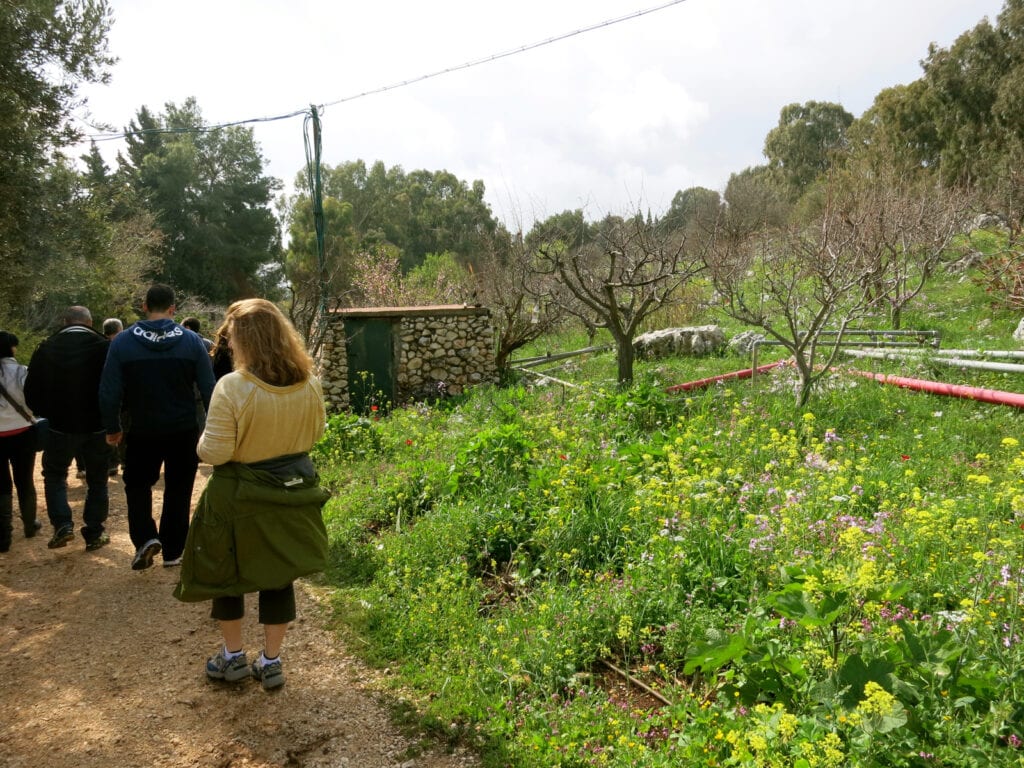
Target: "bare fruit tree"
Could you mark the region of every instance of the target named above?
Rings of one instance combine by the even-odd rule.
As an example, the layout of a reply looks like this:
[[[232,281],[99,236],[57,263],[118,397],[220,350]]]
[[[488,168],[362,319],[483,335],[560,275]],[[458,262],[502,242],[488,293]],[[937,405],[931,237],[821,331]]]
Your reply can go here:
[[[806,404],[814,384],[827,374],[852,323],[882,307],[887,310],[893,329],[899,328],[903,309],[923,288],[943,259],[948,258],[956,237],[965,230],[970,202],[968,195],[942,187],[921,169],[901,168],[876,149],[848,159],[844,166],[830,172],[812,206],[816,212],[801,225],[745,227],[729,223],[743,219],[744,211],[723,207],[714,226],[709,227],[708,267],[716,290],[723,299],[726,315],[760,328],[792,354],[800,379],[798,405]]]
[[[478,259],[472,271],[475,281],[474,303],[479,303],[491,309],[496,338],[495,361],[498,372],[506,372],[512,353],[551,332],[565,317],[560,305],[544,301],[531,291],[533,267],[531,254],[525,245],[521,234],[510,235],[501,229]]]
[[[576,247],[567,247],[557,241],[539,246],[535,268],[535,277],[544,280],[547,302],[562,307],[565,312],[583,321],[608,330],[614,340],[617,356],[617,377],[621,386],[632,382],[635,353],[633,341],[644,319],[675,299],[681,286],[689,282],[704,269],[704,260],[687,248],[687,239],[681,231],[665,232],[638,215],[629,219],[608,218],[602,223],[593,239]]]
[[[877,157],[878,149],[866,157],[855,157],[836,175],[834,212],[835,226],[846,231],[851,253],[858,263],[869,269],[871,282],[864,286],[877,307],[885,307],[893,330],[901,327],[903,310],[923,289],[938,267],[951,256],[955,239],[966,230],[970,217],[971,197],[961,190],[944,186],[931,174],[920,168],[902,169],[893,161]]]
[[[842,213],[828,200],[819,218],[811,225],[750,230],[724,226],[729,211],[722,212],[722,224],[712,237],[706,256],[710,276],[725,313],[740,322],[760,327],[792,355],[800,380],[796,403],[801,407],[807,403],[814,384],[825,375],[837,355],[843,334],[850,324],[870,310],[871,298],[863,286],[873,281],[875,266],[856,259],[852,234],[844,224]],[[825,330],[834,330],[836,335],[824,336]]]

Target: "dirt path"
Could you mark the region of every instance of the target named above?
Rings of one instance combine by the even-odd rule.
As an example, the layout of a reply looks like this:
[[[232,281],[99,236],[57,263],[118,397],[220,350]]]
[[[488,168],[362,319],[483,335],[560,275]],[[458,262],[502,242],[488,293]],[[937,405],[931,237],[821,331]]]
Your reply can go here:
[[[0,554],[0,646],[4,655],[0,671],[0,766],[7,768],[138,768],[196,766],[221,768],[328,767],[373,768],[453,768],[478,765],[471,755],[446,753],[433,744],[402,734],[373,688],[375,673],[362,667],[325,627],[326,612],[311,585],[297,584],[298,617],[287,637],[283,657],[287,683],[279,692],[265,693],[254,681],[223,685],[205,680],[202,664],[220,642],[215,621],[208,618],[209,603],[181,604],[171,596],[178,569],[156,566],[137,573],[129,569],[133,549],[128,537],[123,486],[119,478],[111,478],[110,546],[88,554],[78,533],[85,480],[68,480],[77,538],[64,549],[50,550],[45,546],[53,530],[46,521],[41,479],[36,471],[43,529],[35,539],[25,540],[15,511],[15,535],[10,553]],[[251,615],[246,617],[246,646],[252,658],[263,646],[260,628]],[[197,497],[211,469],[203,465],[197,483]]]

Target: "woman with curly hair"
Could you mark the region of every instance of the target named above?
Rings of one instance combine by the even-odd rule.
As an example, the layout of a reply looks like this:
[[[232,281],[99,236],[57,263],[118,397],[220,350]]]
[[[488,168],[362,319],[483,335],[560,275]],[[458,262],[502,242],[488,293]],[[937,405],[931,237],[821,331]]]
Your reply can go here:
[[[325,568],[328,543],[320,512],[328,494],[320,488],[308,452],[324,433],[326,414],[321,386],[312,373],[313,363],[294,327],[274,304],[262,299],[246,299],[230,305],[223,326],[235,368],[217,381],[198,449],[199,457],[215,469],[197,507],[183,558],[181,580],[174,594],[186,601],[212,599],[211,617],[219,621],[224,645],[205,664],[208,678],[233,682],[254,676],[268,691],[285,683],[279,655],[289,623],[295,619],[294,579]],[[264,627],[264,647],[259,657],[249,665],[243,645],[244,594],[258,592],[259,621]]]

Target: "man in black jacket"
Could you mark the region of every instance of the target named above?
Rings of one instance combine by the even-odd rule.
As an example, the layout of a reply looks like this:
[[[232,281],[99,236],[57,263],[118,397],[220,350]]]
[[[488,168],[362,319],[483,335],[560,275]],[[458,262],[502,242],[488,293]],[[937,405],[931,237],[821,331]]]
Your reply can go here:
[[[110,542],[105,530],[109,501],[107,485],[109,453],[99,406],[99,384],[109,345],[108,340],[92,328],[92,315],[85,306],[72,306],[65,311],[61,330],[44,341],[32,355],[24,388],[26,400],[33,413],[49,419],[51,432],[41,460],[48,517],[55,531],[47,546],[51,548],[65,547],[74,537],[72,513],[67,496],[67,474],[73,459],[77,453],[84,459],[87,490],[83,512],[83,526],[80,531],[89,551],[98,549]]]
[[[117,446],[125,436],[121,417],[122,407],[129,416],[123,477],[127,504],[129,535],[136,550],[131,566],[134,571],[148,569],[162,550],[164,566],[180,565],[189,526],[192,493],[199,460],[196,451],[199,434],[195,394],[197,390],[204,410],[208,407],[215,383],[210,358],[199,336],[181,327],[173,318],[176,311],[174,290],[165,284],[151,285],[142,306],[147,316],[117,335],[111,345],[101,379],[99,396],[108,445]],[[164,478],[163,502],[158,524],[153,519],[153,488],[160,476],[162,467]]]

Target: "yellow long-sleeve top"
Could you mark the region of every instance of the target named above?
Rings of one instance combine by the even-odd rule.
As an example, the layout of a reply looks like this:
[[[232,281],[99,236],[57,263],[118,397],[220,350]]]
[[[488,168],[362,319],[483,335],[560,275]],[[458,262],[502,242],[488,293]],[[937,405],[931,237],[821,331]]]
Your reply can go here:
[[[199,440],[198,455],[203,461],[216,466],[230,461],[250,463],[280,456],[308,451],[324,433],[326,415],[321,385],[314,376],[298,384],[280,387],[267,384],[243,369],[225,375],[217,383],[213,393],[204,431]]]

